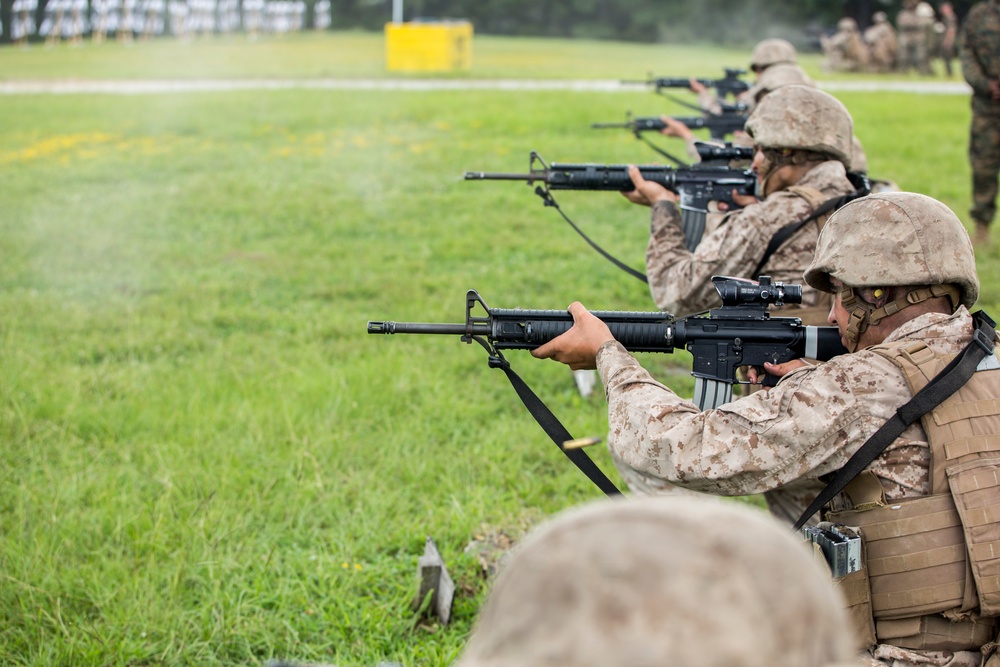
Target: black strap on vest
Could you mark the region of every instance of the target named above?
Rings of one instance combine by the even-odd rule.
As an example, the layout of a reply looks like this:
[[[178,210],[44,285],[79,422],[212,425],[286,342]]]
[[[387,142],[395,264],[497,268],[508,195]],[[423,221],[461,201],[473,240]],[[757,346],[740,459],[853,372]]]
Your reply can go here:
[[[827,485],[797,520],[793,530],[798,531],[820,508],[824,506],[839,493],[911,425],[943,402],[971,379],[981,361],[994,352],[995,322],[983,310],[973,314],[973,341],[922,389],[906,403],[862,445],[841,469],[837,471]]]
[[[589,479],[609,497],[621,496],[621,492],[614,484],[582,449],[564,449],[563,443],[574,439],[558,419],[530,388],[511,368],[509,363],[502,355],[479,336],[470,337],[485,348],[489,354],[489,366],[503,370],[522,402],[536,421],[555,444]]]
[[[778,249],[808,223],[836,210],[855,199],[870,194],[871,190],[870,183],[866,175],[860,173],[848,172],[847,177],[856,188],[854,192],[829,199],[818,206],[814,212],[804,219],[786,225],[779,229],[772,237],[758,265],[750,275],[755,276],[760,275],[763,268]]]

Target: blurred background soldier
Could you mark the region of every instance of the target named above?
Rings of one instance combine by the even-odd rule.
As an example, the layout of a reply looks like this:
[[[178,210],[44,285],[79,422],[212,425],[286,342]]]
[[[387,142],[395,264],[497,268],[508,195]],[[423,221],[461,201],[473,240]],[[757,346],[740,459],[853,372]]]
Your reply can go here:
[[[45,43],[47,47],[51,47],[61,39],[65,19],[70,9],[71,0],[50,0],[46,4],[44,9],[45,15],[39,33],[40,35],[45,37]]]
[[[68,14],[65,18],[64,30],[64,34],[69,43],[74,46],[78,46],[82,44],[83,34],[88,30],[87,11],[87,0],[70,0],[70,6]]]
[[[1000,6],[996,0],[984,0],[973,7],[964,21],[960,54],[964,78],[972,88],[972,119],[970,131],[969,156],[972,173],[972,207],[969,212],[976,225],[975,240],[978,245],[989,241],[989,226],[995,217],[1000,165]]]
[[[332,22],[331,17],[331,5],[330,0],[320,0],[316,4],[314,8],[315,15],[314,20],[314,26],[315,30],[325,30],[329,28]]]
[[[289,4],[291,4],[291,30],[297,32],[302,30],[304,26],[306,6],[304,0],[295,0]]]
[[[899,70],[904,73],[916,68],[920,74],[931,74],[931,69],[929,63],[927,21],[916,12],[918,4],[917,0],[904,0],[903,7],[897,15],[896,22],[897,36],[899,44]]]
[[[92,42],[97,43],[103,42],[109,29],[109,16],[114,0],[92,0],[92,25],[91,38]]]
[[[939,24],[941,31],[937,53],[943,62],[947,76],[952,77],[953,73],[952,61],[957,55],[958,20],[951,2],[941,2],[939,9],[941,17]]]
[[[811,82],[808,76],[797,63],[797,52],[794,46],[786,40],[778,38],[771,38],[759,42],[752,51],[749,66],[750,70],[756,75],[758,83],[762,75],[769,69],[778,65],[785,65],[800,74],[801,83]],[[721,102],[715,96],[713,92],[696,80],[692,80],[690,89],[698,95],[700,105],[705,112],[715,115],[722,114]],[[737,102],[747,104],[747,111],[752,111],[753,107],[760,96],[760,88],[755,84],[737,97]]]
[[[799,540],[758,511],[743,505],[706,498],[648,498],[619,501],[603,500],[566,511],[531,533],[512,553],[484,604],[474,631],[455,667],[608,667],[614,665],[642,667],[690,666],[707,667],[822,667],[851,664],[853,640],[834,588]]]
[[[217,8],[218,16],[218,29],[220,33],[227,33],[240,30],[240,13],[239,0],[218,0]]]
[[[243,11],[244,29],[246,32],[249,40],[253,41],[257,39],[262,26],[265,5],[264,0],[244,0],[243,5]]]
[[[36,32],[35,13],[37,9],[37,0],[14,0],[12,8],[12,17],[11,35],[14,42],[21,46],[27,46],[28,38]]]
[[[188,31],[187,19],[189,12],[187,3],[183,0],[170,0],[168,7],[169,29],[171,34],[183,40],[187,39]]]
[[[838,31],[829,37],[821,36],[821,44],[826,57],[820,67],[826,71],[859,71],[867,67],[868,61],[868,50],[862,38],[855,20],[849,17],[843,17],[838,23]]]
[[[122,0],[120,7],[120,14],[118,19],[117,32],[117,41],[125,43],[131,43],[133,39],[134,24],[135,24],[134,16],[136,5],[136,0]]]
[[[931,4],[925,1],[920,1],[915,10],[926,36],[925,40],[927,51],[927,73],[932,75],[933,71],[932,65],[933,61],[937,56],[943,33],[943,25],[936,20],[936,14],[934,9]]]
[[[140,12],[137,16],[137,30],[140,34],[140,38],[145,41],[158,34],[162,34],[164,30],[164,12],[166,8],[164,0],[143,0]]]
[[[886,12],[878,11],[872,17],[873,23],[864,31],[863,38],[868,48],[869,54],[868,69],[873,72],[884,73],[893,71],[896,67],[899,47],[895,29],[889,21]]]

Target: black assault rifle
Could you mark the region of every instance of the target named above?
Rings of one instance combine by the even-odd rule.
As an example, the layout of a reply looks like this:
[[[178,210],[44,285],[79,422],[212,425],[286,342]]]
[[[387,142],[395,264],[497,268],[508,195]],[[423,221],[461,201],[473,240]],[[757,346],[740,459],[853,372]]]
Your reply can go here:
[[[741,113],[726,113],[719,115],[711,115],[684,117],[674,117],[675,120],[680,122],[692,129],[708,129],[712,139],[721,141],[736,131],[742,130],[749,115]],[[638,138],[642,132],[651,131],[661,132],[667,126],[661,117],[629,117],[625,123],[594,123],[591,127],[595,129],[616,128],[623,128],[631,130]]]
[[[797,317],[771,317],[767,307],[801,303],[801,286],[771,283],[769,276],[761,276],[757,282],[720,276],[711,278],[724,305],[708,312],[677,319],[663,312],[592,311],[606,323],[615,339],[630,351],[671,353],[678,349],[686,349],[693,355],[694,401],[702,409],[710,409],[731,401],[733,384],[742,383],[736,370],[746,366],[761,367],[765,362],[778,363],[805,357],[824,361],[846,352],[836,327],[805,326]],[[561,444],[571,439],[564,428],[555,435],[550,429],[551,421],[558,422],[512,370],[501,350],[533,350],[567,331],[573,324],[572,316],[565,310],[490,309],[476,291],[468,290],[465,324],[441,324],[383,321],[368,321],[368,334],[427,334],[458,335],[464,343],[476,342],[489,352],[489,367],[503,369],[526,405],[556,444],[581,465]],[[473,314],[480,307],[486,315]],[[549,420],[548,425],[538,413]]]
[[[725,77],[717,79],[694,78],[705,87],[715,89],[719,98],[723,99],[729,96],[735,97],[749,89],[749,84],[740,77],[746,74],[746,70],[735,68],[725,68]],[[657,77],[649,76],[646,81],[623,80],[622,83],[645,83],[655,87],[657,92],[665,88],[678,88],[689,89],[692,77]]]
[[[725,202],[735,209],[733,192],[752,196],[757,178],[750,170],[718,165],[705,165],[679,168],[657,165],[638,166],[643,178],[658,183],[678,194],[681,213],[681,224],[687,248],[693,251],[699,243],[704,232],[709,201]],[[556,163],[546,164],[536,151],[530,153],[529,173],[495,173],[467,171],[464,176],[465,180],[507,180],[526,181],[529,185],[540,182],[535,191],[548,206],[558,207],[551,194],[552,190],[630,191],[635,188],[628,174],[628,165],[616,165]],[[586,240],[600,252],[620,266],[618,262],[604,253],[591,240]]]

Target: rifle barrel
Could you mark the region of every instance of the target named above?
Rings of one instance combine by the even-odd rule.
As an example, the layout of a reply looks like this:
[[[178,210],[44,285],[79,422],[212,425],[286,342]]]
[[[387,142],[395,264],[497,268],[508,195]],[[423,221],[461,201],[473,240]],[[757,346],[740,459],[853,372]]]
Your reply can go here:
[[[469,332],[470,327],[464,324],[421,323],[413,322],[376,321],[369,321],[367,325],[367,334],[430,334],[453,335],[465,335],[469,333],[476,335],[488,335],[490,331],[489,325],[472,325]]]
[[[544,175],[530,174],[502,173],[495,173],[475,171],[466,171],[464,175],[464,180],[515,180],[530,181],[544,179]]]

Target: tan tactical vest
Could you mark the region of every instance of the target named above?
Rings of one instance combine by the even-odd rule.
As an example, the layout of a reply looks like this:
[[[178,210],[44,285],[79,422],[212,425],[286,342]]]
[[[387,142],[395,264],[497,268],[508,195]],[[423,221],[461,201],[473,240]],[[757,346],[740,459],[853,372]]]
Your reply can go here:
[[[862,538],[865,568],[836,581],[848,601],[849,612],[864,649],[877,643],[924,650],[975,650],[997,638],[996,616],[1000,616],[1000,366],[993,355],[987,357],[970,381],[921,420],[931,450],[930,496],[887,502],[879,480],[869,471],[862,472],[845,490],[855,509],[826,514],[827,521],[859,528]],[[914,395],[938,374],[954,356],[937,354],[921,342],[904,345],[889,345],[870,348],[896,364],[903,372]]]

